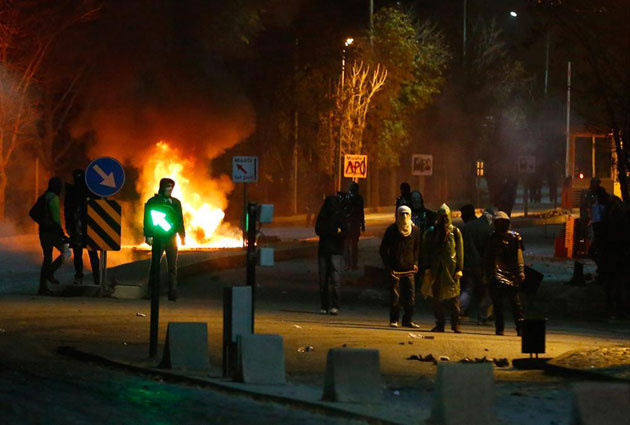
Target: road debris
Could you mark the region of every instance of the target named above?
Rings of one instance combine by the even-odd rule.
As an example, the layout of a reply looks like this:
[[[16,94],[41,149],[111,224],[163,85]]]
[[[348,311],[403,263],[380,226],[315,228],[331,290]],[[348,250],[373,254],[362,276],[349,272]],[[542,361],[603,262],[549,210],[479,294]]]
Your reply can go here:
[[[432,335],[424,335],[410,332],[408,335],[410,338],[419,339],[433,339],[436,338]]]
[[[140,312],[136,313],[136,316],[139,317],[146,317],[146,314],[145,313],[141,313]]]
[[[298,352],[311,352],[315,350],[316,349],[312,346],[302,346],[297,349]]]
[[[447,356],[440,356],[439,359],[439,361],[449,362],[450,360],[451,359]]]
[[[297,329],[301,329],[303,328],[299,325],[295,324],[292,326]]]

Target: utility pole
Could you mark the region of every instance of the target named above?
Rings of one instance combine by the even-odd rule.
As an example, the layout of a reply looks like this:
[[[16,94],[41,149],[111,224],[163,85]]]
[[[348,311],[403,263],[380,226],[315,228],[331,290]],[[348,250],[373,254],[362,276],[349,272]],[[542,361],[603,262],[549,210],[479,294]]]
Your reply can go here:
[[[565,176],[567,177],[571,175],[570,169],[570,137],[571,139],[570,130],[570,119],[571,97],[571,61],[569,61],[567,71],[567,96],[566,119],[566,146],[565,169]]]
[[[544,95],[546,99],[548,92],[548,90],[549,70],[550,50],[550,32],[548,28],[547,30],[546,43],[546,57],[545,64],[544,85]]]
[[[298,147],[299,139],[299,118],[297,104],[297,78],[298,64],[299,40],[296,36],[295,43],[295,52],[293,82],[294,99],[293,128],[293,137],[294,141],[293,152],[293,176],[292,181],[293,185],[292,196],[292,212],[295,216],[298,211],[298,161],[299,145]]]
[[[373,32],[374,26],[373,28],[374,21],[373,23],[374,7],[374,1],[372,0],[368,0],[369,2],[369,38],[371,48],[373,45]]]
[[[463,41],[462,50],[463,48],[462,55],[462,62],[465,63],[466,57],[466,53],[467,47],[466,49],[467,41],[467,0],[463,0]]]

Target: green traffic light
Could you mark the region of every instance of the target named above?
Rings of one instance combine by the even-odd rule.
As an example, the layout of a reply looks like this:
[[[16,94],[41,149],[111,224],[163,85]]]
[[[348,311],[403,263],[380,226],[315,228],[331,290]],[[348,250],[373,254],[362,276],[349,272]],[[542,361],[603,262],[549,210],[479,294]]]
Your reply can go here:
[[[172,229],[172,225],[167,221],[166,217],[167,217],[166,213],[154,210],[151,210],[151,214],[152,222],[155,227],[159,227],[165,231],[167,232],[171,230]]]

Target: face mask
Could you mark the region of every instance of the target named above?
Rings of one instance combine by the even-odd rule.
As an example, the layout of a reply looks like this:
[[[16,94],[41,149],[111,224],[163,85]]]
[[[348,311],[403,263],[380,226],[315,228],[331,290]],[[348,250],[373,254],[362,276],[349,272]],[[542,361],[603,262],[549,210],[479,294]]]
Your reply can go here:
[[[402,213],[398,215],[397,221],[397,225],[398,229],[402,235],[407,236],[411,233],[412,227],[411,215],[407,213]]]

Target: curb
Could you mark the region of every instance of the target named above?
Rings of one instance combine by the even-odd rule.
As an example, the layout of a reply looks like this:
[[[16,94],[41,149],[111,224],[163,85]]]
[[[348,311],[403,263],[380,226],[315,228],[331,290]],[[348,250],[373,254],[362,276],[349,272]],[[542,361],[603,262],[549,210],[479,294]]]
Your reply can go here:
[[[208,387],[222,392],[241,395],[262,401],[274,402],[309,411],[316,413],[348,419],[359,420],[376,425],[407,425],[407,422],[396,422],[347,410],[340,406],[336,406],[330,402],[316,402],[274,394],[265,393],[261,391],[255,391],[255,385],[248,388],[243,388],[244,384],[240,384],[215,378],[206,378],[196,377],[163,369],[143,367],[122,361],[112,359],[96,354],[87,352],[71,346],[59,346],[56,351],[62,355],[84,361],[90,361],[134,373],[159,376],[168,382]]]
[[[622,378],[609,375],[603,373],[595,370],[590,370],[570,368],[548,363],[543,366],[544,373],[571,378],[579,378],[597,381],[609,381],[625,383],[630,383],[630,378]],[[613,367],[611,368],[605,368],[604,370],[618,369]]]

